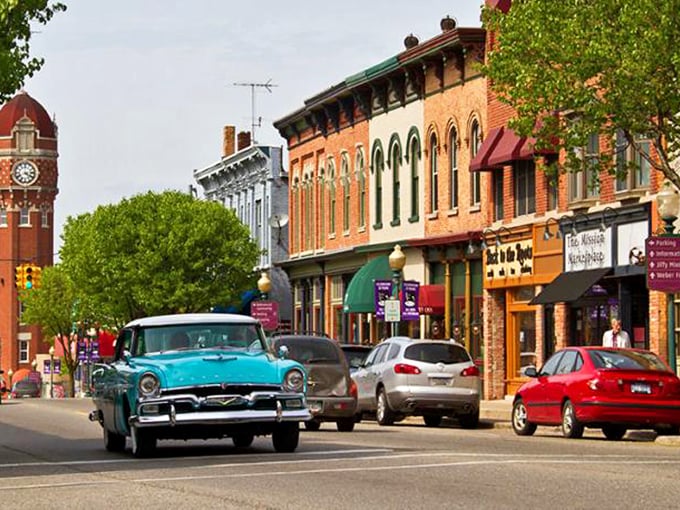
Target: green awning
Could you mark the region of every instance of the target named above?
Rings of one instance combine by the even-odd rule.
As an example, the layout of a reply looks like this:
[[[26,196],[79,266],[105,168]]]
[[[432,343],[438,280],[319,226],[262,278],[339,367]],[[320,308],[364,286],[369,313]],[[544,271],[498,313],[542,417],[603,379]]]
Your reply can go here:
[[[374,280],[390,280],[392,275],[389,265],[388,256],[382,255],[370,260],[356,273],[350,282],[345,293],[343,311],[346,313],[375,313],[374,286]]]

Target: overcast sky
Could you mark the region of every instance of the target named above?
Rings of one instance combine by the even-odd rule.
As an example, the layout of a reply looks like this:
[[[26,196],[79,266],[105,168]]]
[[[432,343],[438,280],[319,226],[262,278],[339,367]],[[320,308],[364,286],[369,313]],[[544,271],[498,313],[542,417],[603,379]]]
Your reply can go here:
[[[222,126],[232,123],[238,131],[251,129],[251,89],[232,83],[272,83],[271,93],[257,87],[255,98],[256,116],[263,118],[254,135],[260,143],[280,146],[286,144],[271,123],[303,106],[303,101],[344,79],[402,51],[404,37],[412,32],[423,41],[440,33],[439,21],[448,14],[463,27],[479,27],[481,0],[427,0],[420,2],[400,0],[345,0],[341,2],[260,0],[63,0],[69,7],[33,36],[32,53],[45,58],[45,67],[24,86],[56,119],[59,129],[59,193],[55,206],[55,249],[60,248],[62,227],[68,216],[75,216],[148,190],[186,189],[193,181],[193,170],[218,161],[222,150]]]

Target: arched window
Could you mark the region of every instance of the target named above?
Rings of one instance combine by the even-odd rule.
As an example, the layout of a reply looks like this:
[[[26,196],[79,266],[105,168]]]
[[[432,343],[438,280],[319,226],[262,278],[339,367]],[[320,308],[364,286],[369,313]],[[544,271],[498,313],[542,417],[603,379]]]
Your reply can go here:
[[[384,166],[384,157],[381,149],[377,149],[374,154],[375,187],[375,228],[382,228],[382,194],[383,192],[382,177]]]
[[[292,190],[292,217],[293,221],[291,221],[292,227],[292,235],[291,252],[297,252],[301,251],[300,246],[300,226],[301,224],[299,196],[300,192],[300,182],[298,177],[296,177],[293,183]]]
[[[329,206],[329,235],[334,235],[336,232],[336,195],[335,172],[335,166],[332,160],[328,162],[328,186],[329,198],[328,202]]]
[[[477,154],[479,150],[481,142],[481,135],[478,121],[474,120],[471,125],[470,132],[470,161],[472,161]],[[481,172],[471,172],[471,190],[470,197],[472,206],[478,206],[481,202]]]
[[[419,173],[418,164],[420,153],[420,143],[418,138],[414,136],[411,140],[409,148],[409,157],[411,186],[411,197],[410,204],[411,208],[410,219],[412,221],[417,221],[419,217],[419,197],[420,193],[419,184]]]
[[[326,230],[325,225],[326,218],[325,203],[325,171],[323,166],[320,166],[318,173],[317,191],[319,203],[319,232],[318,247],[321,248],[324,246],[324,239]]]
[[[365,208],[366,192],[366,186],[365,163],[363,152],[360,148],[356,156],[355,171],[357,175],[358,185],[358,202],[359,224],[359,228],[365,228],[366,224],[366,212]]]
[[[392,152],[391,156],[392,164],[392,219],[392,226],[400,224],[400,181],[401,159],[401,153],[399,145],[395,143],[392,147]]]
[[[343,232],[348,232],[350,228],[350,189],[349,166],[349,159],[347,154],[343,154],[341,161],[341,173],[343,196]]]
[[[438,185],[439,187],[438,178],[438,148],[436,135],[432,134],[430,138],[430,179],[431,183],[430,206],[430,212],[438,212]]]
[[[455,209],[458,207],[458,196],[459,192],[458,173],[458,135],[455,127],[451,129],[449,137],[449,168],[450,186],[449,209]]]

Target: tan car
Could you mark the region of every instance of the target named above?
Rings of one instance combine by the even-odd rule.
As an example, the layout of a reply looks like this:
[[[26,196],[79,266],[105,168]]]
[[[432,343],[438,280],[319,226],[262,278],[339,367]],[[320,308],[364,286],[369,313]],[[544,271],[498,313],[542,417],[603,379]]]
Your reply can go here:
[[[335,422],[338,430],[342,432],[349,432],[354,429],[357,399],[356,385],[350,376],[348,362],[337,341],[323,336],[300,334],[287,334],[271,337],[270,342],[275,352],[279,352],[283,346],[287,349],[287,356],[303,365],[307,373],[307,403],[313,419],[305,422],[305,429],[310,430],[318,430],[323,422]]]

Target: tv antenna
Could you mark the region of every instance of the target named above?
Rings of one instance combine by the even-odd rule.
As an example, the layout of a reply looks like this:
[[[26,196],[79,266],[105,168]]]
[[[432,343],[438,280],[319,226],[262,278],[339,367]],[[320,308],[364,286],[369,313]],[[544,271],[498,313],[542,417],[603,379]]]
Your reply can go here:
[[[255,134],[255,127],[261,127],[261,116],[256,119],[255,108],[255,91],[256,87],[260,87],[266,89],[268,92],[272,92],[271,87],[277,87],[278,85],[271,83],[271,78],[267,82],[263,83],[254,83],[236,82],[232,84],[235,86],[247,86],[251,88],[251,117],[252,121],[251,126],[252,131],[251,132],[253,143],[257,142],[256,141]]]

